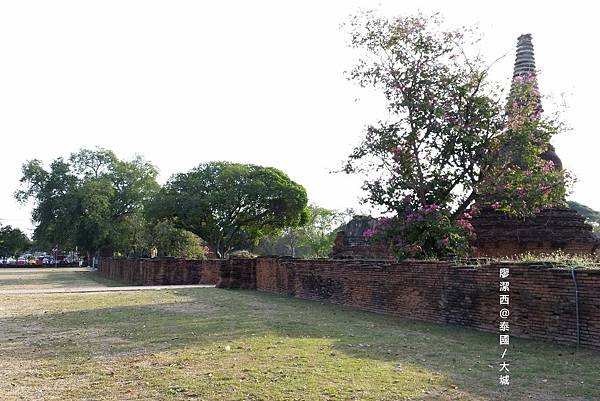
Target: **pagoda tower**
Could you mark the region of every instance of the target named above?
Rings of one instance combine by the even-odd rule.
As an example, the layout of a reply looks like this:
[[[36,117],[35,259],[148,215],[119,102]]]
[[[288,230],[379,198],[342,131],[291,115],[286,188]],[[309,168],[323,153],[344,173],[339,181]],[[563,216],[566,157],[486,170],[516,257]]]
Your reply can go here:
[[[515,83],[532,78],[534,87],[539,93],[539,89],[537,79],[537,74],[534,51],[531,34],[523,34],[518,37],[517,42],[516,54],[511,89],[508,103],[510,104],[515,98]],[[562,162],[556,153],[552,144],[548,143],[545,152],[539,156],[545,160],[551,160],[554,164],[555,168],[562,169]],[[541,96],[537,95],[537,100],[539,111],[543,112],[541,101]]]
[[[496,257],[511,256],[524,253],[545,254],[560,250],[569,254],[595,254],[600,251],[600,239],[593,234],[591,225],[585,223],[585,219],[574,210],[567,207],[556,207],[546,209],[531,217],[522,219],[514,218],[488,207],[482,207],[478,215],[472,221],[477,236],[473,244],[475,251],[475,256],[492,256]],[[534,52],[531,34],[524,34],[518,37],[512,84],[508,104],[517,101],[515,88],[516,82],[533,79],[533,86],[538,90],[537,75]],[[562,163],[553,146],[549,142],[544,152],[539,156],[543,159],[553,161],[555,168],[562,169]],[[541,98],[538,94],[539,109],[542,113]]]

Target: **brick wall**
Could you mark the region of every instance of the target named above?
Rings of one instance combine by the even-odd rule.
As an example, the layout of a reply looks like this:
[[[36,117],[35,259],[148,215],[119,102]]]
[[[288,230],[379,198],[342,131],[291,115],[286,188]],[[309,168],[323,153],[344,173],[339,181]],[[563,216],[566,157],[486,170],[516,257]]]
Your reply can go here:
[[[485,239],[483,240],[475,240],[472,254],[476,257],[499,257],[512,256],[526,253],[539,255],[544,254],[551,254],[559,250],[566,254],[577,255],[598,255],[598,242],[576,240],[570,241],[544,241],[540,240],[534,241],[501,240]]]
[[[133,285],[167,285],[190,284],[217,284],[220,278],[222,260],[193,260],[165,257],[162,258],[146,259],[101,258],[98,265],[98,271],[106,277],[124,282]]]
[[[245,288],[350,306],[369,311],[423,320],[468,326],[497,333],[499,320],[499,268],[507,266],[510,270],[510,335],[543,339],[564,343],[575,343],[577,339],[576,320],[575,288],[570,270],[529,263],[492,263],[475,267],[458,266],[448,262],[409,261],[397,263],[388,261],[358,260],[270,258],[192,261],[169,258],[149,260],[102,259],[99,269],[102,274],[134,284],[190,284],[201,283],[214,284],[223,288]],[[576,278],[579,290],[580,336],[582,345],[600,347],[600,269],[576,269]]]
[[[412,262],[394,263],[382,261],[332,260],[308,260],[259,258],[256,267],[256,286],[257,290],[346,305],[369,311],[430,321],[462,325],[498,333],[499,315],[499,267],[510,267],[510,335],[545,339],[563,343],[575,343],[577,338],[576,323],[575,289],[570,270],[551,268],[541,265],[520,263],[516,264],[497,263],[475,267],[460,267],[444,262]],[[576,275],[579,291],[580,323],[581,344],[600,347],[600,269],[577,269]]]

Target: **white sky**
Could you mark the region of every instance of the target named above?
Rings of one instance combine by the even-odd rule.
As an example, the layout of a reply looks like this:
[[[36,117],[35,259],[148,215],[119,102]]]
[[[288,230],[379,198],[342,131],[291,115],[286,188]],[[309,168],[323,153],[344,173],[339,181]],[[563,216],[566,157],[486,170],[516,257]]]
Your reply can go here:
[[[558,155],[578,179],[572,198],[600,210],[600,188],[597,177],[599,134],[596,127],[599,93],[597,40],[600,32],[592,2],[458,1],[221,1],[58,1],[0,1],[0,135],[1,141],[0,222],[31,230],[30,209],[17,204],[12,195],[18,187],[21,163],[36,157],[47,162],[83,147],[101,146],[115,150],[121,158],[141,154],[159,167],[161,183],[175,172],[186,171],[200,163],[213,160],[247,162],[280,168],[306,187],[311,201],[328,208],[358,207],[361,179],[328,172],[337,168],[361,138],[364,126],[386,115],[381,98],[346,81],[342,72],[352,67],[353,57],[340,24],[360,8],[378,8],[387,15],[441,12],[450,25],[478,25],[485,36],[483,51],[490,61],[515,48],[518,35],[532,32],[541,91],[560,99],[563,92],[569,108],[563,117],[574,131],[554,140]],[[494,67],[494,74],[509,84],[515,51]]]

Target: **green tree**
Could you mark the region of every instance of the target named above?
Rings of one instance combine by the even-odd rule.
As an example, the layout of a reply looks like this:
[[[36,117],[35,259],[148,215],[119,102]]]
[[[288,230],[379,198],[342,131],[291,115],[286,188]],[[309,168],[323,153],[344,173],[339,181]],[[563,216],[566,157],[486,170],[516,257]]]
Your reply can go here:
[[[379,18],[368,12],[354,17],[350,23],[351,46],[362,51],[362,55],[349,77],[363,87],[372,86],[382,91],[387,101],[389,119],[367,128],[363,141],[354,149],[344,167],[344,172],[365,174],[364,188],[369,203],[383,207],[396,216],[390,223],[402,226],[392,239],[395,249],[412,249],[438,241],[445,245],[424,251],[416,256],[426,256],[444,249],[453,254],[465,249],[465,236],[470,235],[470,227],[464,214],[473,203],[487,204],[513,215],[525,216],[542,208],[564,203],[567,175],[539,157],[545,151],[549,140],[560,128],[556,121],[541,115],[537,90],[532,78],[514,82],[513,87],[520,100],[511,102],[508,109],[498,85],[489,79],[487,67],[479,56],[469,57],[470,38],[474,37],[469,29],[442,30],[440,18],[419,16],[391,18]],[[421,231],[436,226],[435,220],[425,224],[417,218],[407,219],[409,215],[425,217],[436,220],[448,230],[436,231],[436,239]],[[424,238],[421,244],[411,243]]]
[[[14,194],[20,202],[33,201],[34,207],[32,218],[37,225],[34,231],[34,240],[44,248],[49,248],[56,244],[62,249],[78,249],[93,256],[101,247],[109,247],[117,251],[128,253],[132,238],[136,233],[134,219],[144,219],[143,208],[160,188],[156,181],[157,171],[152,164],[139,157],[127,161],[118,159],[112,151],[101,149],[92,150],[83,149],[71,155],[67,162],[60,157],[51,163],[49,170],[45,169],[41,161],[33,160],[24,164],[22,170],[22,188]]]
[[[568,206],[576,211],[585,218],[588,223],[592,225],[594,232],[600,232],[600,212],[593,209],[587,206],[582,204],[575,201],[568,201]]]
[[[289,179],[284,173],[274,168],[224,162],[213,162],[200,165],[189,172],[174,175],[161,190],[149,208],[149,215],[155,219],[170,219],[178,227],[194,233],[208,243],[219,257],[224,257],[232,251],[251,248],[260,238],[287,227],[293,227],[303,225],[308,221],[307,196],[303,187]]]
[[[25,251],[29,250],[32,244],[30,240],[24,232],[17,228],[16,229],[9,225],[5,226],[0,226],[0,256],[15,256]]]
[[[585,217],[587,221],[593,223],[600,224],[600,212],[593,209],[587,206],[582,204],[575,201],[567,201],[569,207],[575,210],[584,217]]]
[[[152,238],[150,242],[152,246],[156,246],[159,256],[170,256],[200,259],[205,257],[208,252],[207,248],[201,238],[189,231],[177,228],[173,223],[167,220],[162,220],[152,227]]]
[[[290,227],[276,234],[263,238],[255,249],[256,253],[264,255],[273,255],[299,257],[327,257],[331,252],[335,238],[337,228],[344,223],[343,214],[334,210],[331,210],[314,205],[309,205],[310,218],[306,225],[298,227]]]

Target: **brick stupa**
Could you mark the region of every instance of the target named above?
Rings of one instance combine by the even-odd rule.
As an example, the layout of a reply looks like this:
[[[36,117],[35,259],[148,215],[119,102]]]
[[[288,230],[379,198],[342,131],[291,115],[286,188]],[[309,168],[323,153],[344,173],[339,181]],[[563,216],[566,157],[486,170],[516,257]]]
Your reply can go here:
[[[494,210],[488,207],[482,207],[478,215],[472,222],[477,236],[474,242],[475,256],[485,256],[498,257],[511,256],[524,253],[539,254],[548,254],[559,250],[569,254],[595,254],[600,247],[600,240],[592,231],[591,225],[587,224],[584,217],[574,210],[567,207],[557,207],[546,209],[531,217],[524,219],[511,218],[503,213]],[[534,52],[531,34],[525,34],[518,38],[517,50],[513,78],[513,82],[520,77],[536,76]],[[562,163],[553,146],[548,143],[546,151],[539,156],[544,159],[553,161],[556,168],[562,169]],[[537,90],[537,79],[534,84]]]

